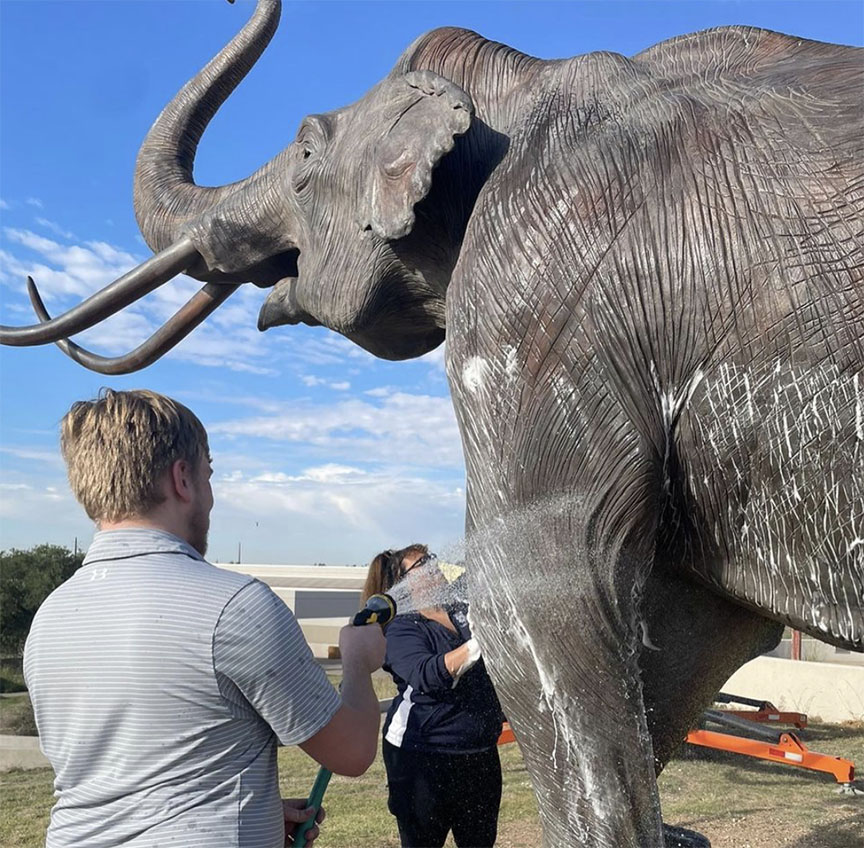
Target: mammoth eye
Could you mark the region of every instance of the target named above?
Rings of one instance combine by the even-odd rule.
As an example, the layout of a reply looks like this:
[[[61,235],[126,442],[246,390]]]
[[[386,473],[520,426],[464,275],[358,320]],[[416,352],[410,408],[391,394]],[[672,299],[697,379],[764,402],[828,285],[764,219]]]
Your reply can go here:
[[[306,116],[303,121],[298,132],[296,140],[301,157],[305,160],[317,154],[324,148],[332,134],[330,122],[325,116],[317,115]]]

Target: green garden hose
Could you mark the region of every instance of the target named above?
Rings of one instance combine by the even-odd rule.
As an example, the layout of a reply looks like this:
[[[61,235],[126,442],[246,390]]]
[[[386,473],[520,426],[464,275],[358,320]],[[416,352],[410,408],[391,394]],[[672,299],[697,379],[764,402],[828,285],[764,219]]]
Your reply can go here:
[[[293,844],[297,848],[305,848],[306,837],[307,832],[315,825],[317,815],[321,805],[326,788],[332,775],[331,771],[321,766],[318,773],[307,801],[306,807],[314,807],[314,813],[311,818],[299,825],[295,831]]]

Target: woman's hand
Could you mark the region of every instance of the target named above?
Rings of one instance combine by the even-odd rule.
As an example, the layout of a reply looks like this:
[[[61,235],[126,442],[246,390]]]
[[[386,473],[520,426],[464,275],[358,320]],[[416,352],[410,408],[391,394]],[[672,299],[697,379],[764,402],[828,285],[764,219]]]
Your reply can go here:
[[[472,638],[461,646],[445,654],[444,659],[445,666],[453,679],[453,687],[457,684],[460,678],[478,662],[482,655],[479,644],[476,639]]]
[[[285,824],[285,846],[294,846],[294,834],[298,825],[310,819],[314,814],[314,808],[306,806],[308,800],[304,799],[282,799],[283,813]],[[296,846],[296,848],[305,848],[312,845],[320,833],[317,823],[307,832],[304,846]],[[322,806],[318,811],[315,821],[319,824],[324,820],[326,814]]]

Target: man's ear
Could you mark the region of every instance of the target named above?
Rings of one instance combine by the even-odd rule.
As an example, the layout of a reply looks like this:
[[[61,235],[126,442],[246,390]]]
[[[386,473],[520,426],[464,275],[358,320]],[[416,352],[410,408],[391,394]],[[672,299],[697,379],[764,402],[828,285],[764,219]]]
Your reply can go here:
[[[381,238],[391,240],[403,237],[409,233],[415,221],[414,205],[424,198],[430,189],[433,170],[443,156],[453,149],[455,138],[468,130],[474,113],[473,101],[461,88],[450,81],[430,71],[413,71],[387,82],[393,89],[393,100],[401,105],[400,114],[374,149],[371,180],[366,200],[365,225]]]
[[[172,463],[168,471],[169,480],[169,484],[177,498],[185,503],[190,502],[194,494],[193,467],[187,460],[179,459]]]

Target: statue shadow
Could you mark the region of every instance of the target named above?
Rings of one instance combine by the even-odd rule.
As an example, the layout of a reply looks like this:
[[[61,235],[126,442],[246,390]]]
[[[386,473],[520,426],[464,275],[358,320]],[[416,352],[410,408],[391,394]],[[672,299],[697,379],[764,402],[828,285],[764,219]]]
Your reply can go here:
[[[820,825],[816,825],[805,835],[788,844],[787,848],[848,848],[864,844],[864,811],[843,822]]]

